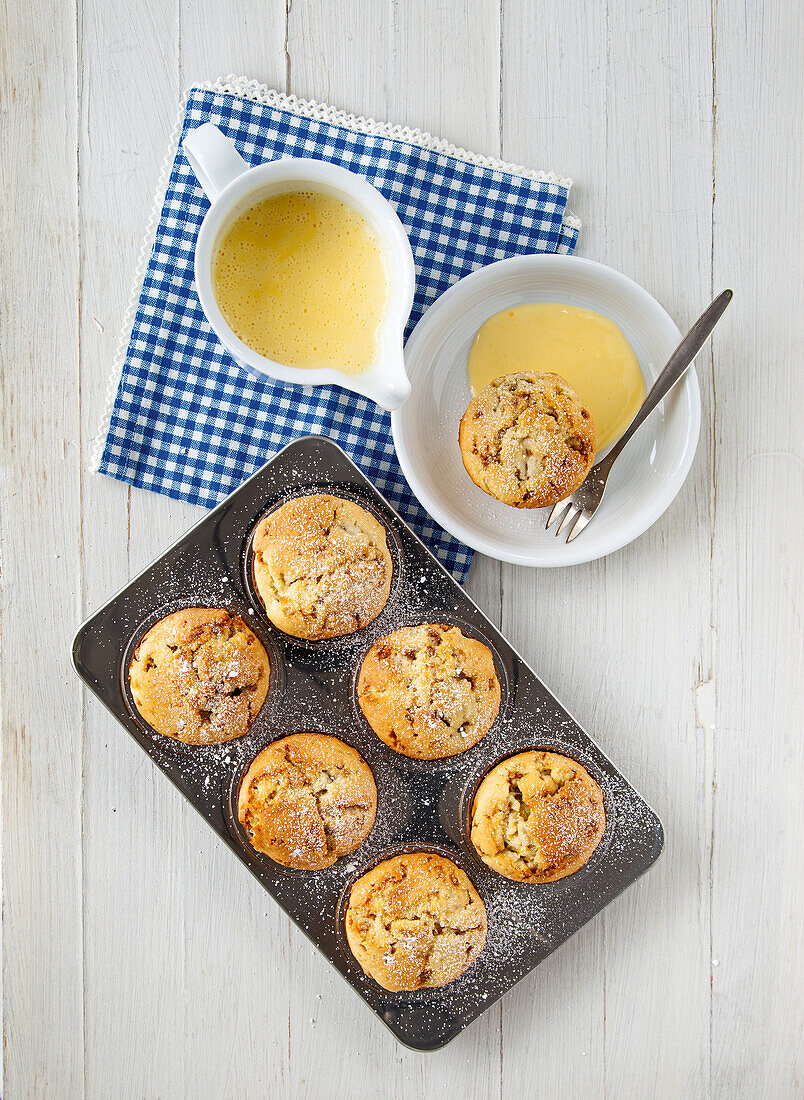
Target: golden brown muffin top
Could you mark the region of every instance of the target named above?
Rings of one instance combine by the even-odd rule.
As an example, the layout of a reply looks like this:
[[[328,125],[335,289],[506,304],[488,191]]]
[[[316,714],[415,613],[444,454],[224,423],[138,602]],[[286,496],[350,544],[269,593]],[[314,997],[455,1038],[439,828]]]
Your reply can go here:
[[[362,969],[389,991],[405,991],[442,986],[456,979],[474,961],[485,943],[487,920],[483,902],[468,876],[450,860],[433,853],[415,852],[387,859],[357,880],[351,888],[345,922],[348,943]]]
[[[509,505],[521,508],[547,507],[566,498],[580,486],[593,464],[597,439],[592,417],[568,383],[558,375],[550,373],[522,372],[500,377],[488,384],[472,399],[460,423],[459,442],[465,467],[473,481],[488,494]]]
[[[600,786],[577,761],[553,752],[531,751],[516,755],[500,763],[485,776],[476,793],[472,809],[471,840],[484,863],[509,879],[542,883],[554,881],[572,874],[587,862],[602,838],[606,822],[603,796]]]
[[[335,737],[315,732],[303,732],[284,737],[263,749],[253,761],[241,783],[238,798],[238,817],[249,836],[253,847],[284,866],[297,869],[317,870],[332,866],[340,856],[354,852],[369,834],[375,818],[377,805],[377,790],[371,770],[357,751]]]
[[[440,759],[465,751],[474,745],[488,732],[498,713],[501,693],[491,651],[480,641],[464,635],[459,628],[440,624],[424,624],[400,629],[374,643],[363,661],[358,681],[358,701],[368,723],[384,743],[401,754],[420,759]]]
[[[293,498],[259,522],[253,541],[253,576],[268,617],[278,628],[295,637],[316,640],[348,635],[367,626],[383,609],[391,592],[392,564],[384,527],[367,511],[352,501],[325,494],[315,494]]]
[[[241,618],[219,608],[187,608],[175,612],[160,620],[149,629],[136,648],[128,673],[132,696],[139,712],[148,724],[159,733],[191,745],[221,743],[243,735],[255,719],[267,695],[270,673],[269,658],[262,644]]]

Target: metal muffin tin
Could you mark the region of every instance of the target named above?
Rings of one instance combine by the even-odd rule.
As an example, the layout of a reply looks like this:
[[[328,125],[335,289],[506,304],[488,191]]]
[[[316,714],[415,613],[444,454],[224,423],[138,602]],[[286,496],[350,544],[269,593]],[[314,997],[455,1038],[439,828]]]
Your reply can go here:
[[[664,831],[656,815],[337,445],[313,435],[291,443],[81,626],[73,642],[73,662],[84,681],[402,1043],[419,1051],[443,1047],[653,864],[662,850]],[[332,642],[302,643],[271,626],[251,582],[250,539],[259,517],[292,496],[325,491],[359,501],[385,524],[396,574],[384,612],[364,631]],[[343,922],[350,884],[384,857],[415,849],[433,850],[451,858],[469,874],[487,907],[488,935],[481,955],[459,979],[439,989],[394,994],[383,989],[360,969],[347,946]],[[502,690],[500,713],[488,735],[466,753],[441,761],[411,760],[390,750],[371,732],[356,702],[356,677],[364,654],[377,638],[398,627],[424,622],[453,623],[487,643],[493,652]],[[271,686],[262,710],[247,735],[220,746],[191,747],[155,734],[136,713],[127,684],[127,668],[137,642],[157,619],[183,606],[220,606],[240,614],[262,640],[271,658]],[[325,871],[287,870],[251,849],[236,817],[239,780],[258,751],[274,739],[304,729],[334,734],[358,750],[372,769],[378,789],[377,819],[363,846]],[[579,760],[603,787],[607,814],[606,833],[590,861],[575,874],[552,884],[514,884],[482,865],[467,838],[470,807],[479,781],[500,759],[530,748],[554,749]]]

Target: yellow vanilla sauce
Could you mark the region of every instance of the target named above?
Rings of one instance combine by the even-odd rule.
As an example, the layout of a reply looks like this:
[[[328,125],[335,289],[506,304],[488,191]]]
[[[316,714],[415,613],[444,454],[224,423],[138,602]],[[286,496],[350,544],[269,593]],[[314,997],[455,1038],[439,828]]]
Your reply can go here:
[[[241,340],[258,353],[281,364],[297,368],[333,368],[348,374],[358,374],[371,364],[377,356],[377,338],[388,300],[388,282],[383,254],[375,232],[362,216],[338,199],[319,192],[301,191],[269,196],[250,207],[234,221],[221,240],[213,261],[213,283],[215,298],[227,323]]]
[[[566,379],[590,412],[597,430],[599,452],[618,439],[633,418],[645,398],[645,383],[636,356],[622,332],[611,320],[595,312],[559,303],[533,303],[506,309],[490,317],[477,332],[469,353],[468,376],[473,395],[498,376],[525,371],[552,372]]]

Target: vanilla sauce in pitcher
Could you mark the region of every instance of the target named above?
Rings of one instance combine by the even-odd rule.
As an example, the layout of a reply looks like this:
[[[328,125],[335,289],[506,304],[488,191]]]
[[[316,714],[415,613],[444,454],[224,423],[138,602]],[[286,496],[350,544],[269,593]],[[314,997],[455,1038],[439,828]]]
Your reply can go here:
[[[372,364],[377,356],[378,334],[388,304],[389,290],[385,262],[377,235],[362,215],[335,197],[316,191],[293,191],[268,196],[243,211],[222,235],[213,260],[212,277],[215,298],[228,325],[245,344],[268,359],[297,368],[319,369],[331,368],[356,376]]]

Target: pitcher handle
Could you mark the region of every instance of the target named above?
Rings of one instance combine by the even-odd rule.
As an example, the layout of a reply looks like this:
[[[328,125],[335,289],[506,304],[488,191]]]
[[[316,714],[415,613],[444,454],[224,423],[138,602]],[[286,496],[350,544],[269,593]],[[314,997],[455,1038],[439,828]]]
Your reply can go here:
[[[200,184],[210,200],[214,201],[224,188],[235,179],[249,169],[249,165],[239,154],[230,140],[213,123],[204,123],[187,134],[182,143],[183,150]]]

